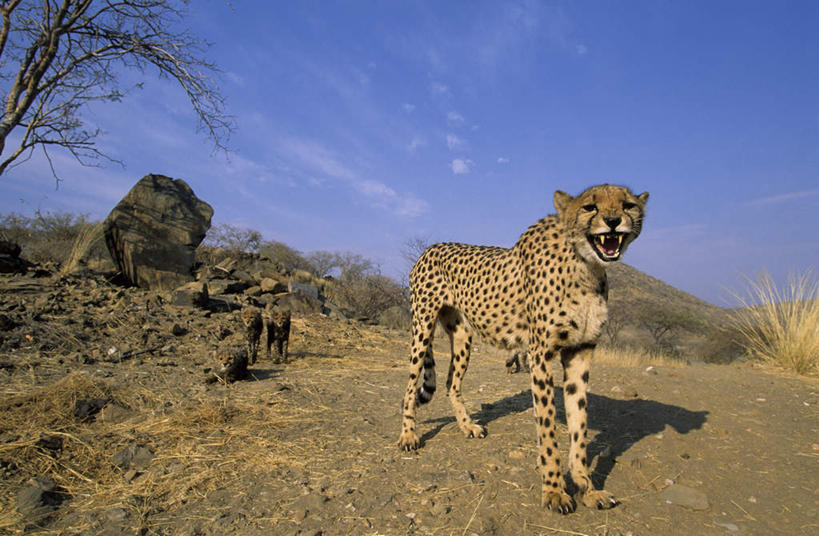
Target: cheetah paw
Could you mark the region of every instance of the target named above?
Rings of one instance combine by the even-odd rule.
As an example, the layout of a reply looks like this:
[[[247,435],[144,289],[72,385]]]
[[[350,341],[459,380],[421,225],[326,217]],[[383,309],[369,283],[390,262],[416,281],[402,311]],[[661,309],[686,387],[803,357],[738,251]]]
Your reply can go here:
[[[608,509],[612,508],[618,504],[617,499],[610,493],[604,490],[588,490],[582,497],[582,501],[585,506],[592,508],[596,507],[598,509]]]
[[[415,450],[420,447],[420,440],[417,435],[413,432],[405,432],[401,434],[398,442],[398,446],[401,450],[408,451]]]
[[[576,503],[569,495],[562,491],[544,490],[542,497],[542,505],[551,510],[561,514],[568,514],[574,512],[576,507]]]
[[[483,426],[476,424],[472,423],[462,427],[462,431],[463,431],[467,438],[484,438],[486,435],[486,430]]]

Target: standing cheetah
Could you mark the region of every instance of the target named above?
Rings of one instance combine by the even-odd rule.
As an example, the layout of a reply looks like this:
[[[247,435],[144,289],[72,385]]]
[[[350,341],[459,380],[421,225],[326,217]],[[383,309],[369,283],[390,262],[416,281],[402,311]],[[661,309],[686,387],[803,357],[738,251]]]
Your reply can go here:
[[[264,326],[262,316],[260,310],[256,307],[250,306],[243,309],[240,313],[240,317],[246,331],[246,337],[247,351],[250,362],[250,364],[254,364],[257,360],[261,334]]]
[[[434,244],[423,253],[410,273],[412,328],[410,380],[403,401],[403,421],[398,446],[409,451],[421,446],[416,430],[416,404],[428,403],[436,389],[432,342],[436,320],[441,323],[451,342],[451,359],[446,385],[459,427],[467,437],[485,437],[485,429],[468,416],[461,394],[461,384],[469,363],[472,328],[489,342],[505,349],[528,349],[538,449],[537,464],[541,473],[543,506],[565,514],[575,510],[575,500],[566,493],[557,447],[552,363],[558,357],[564,369],[564,396],[570,438],[569,473],[584,505],[607,509],[618,503],[609,492],[594,489],[588,472],[586,395],[590,359],[607,314],[606,303],[608,292],[605,265],[618,259],[640,233],[648,192],[636,196],[623,186],[597,185],[574,197],[557,190],[553,199],[557,214],[542,219],[531,226],[511,249],[453,243]]]
[[[271,346],[275,343],[276,356],[273,362],[277,364],[281,362],[288,363],[288,351],[291,317],[290,312],[276,307],[266,309],[267,338],[266,349],[266,354],[269,358]]]

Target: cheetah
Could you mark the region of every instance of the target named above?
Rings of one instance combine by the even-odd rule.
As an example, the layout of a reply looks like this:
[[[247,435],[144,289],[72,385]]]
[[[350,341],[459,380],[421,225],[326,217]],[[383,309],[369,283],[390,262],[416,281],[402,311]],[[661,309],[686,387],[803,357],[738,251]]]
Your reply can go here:
[[[275,343],[276,356],[274,360],[275,364],[288,362],[288,349],[291,318],[290,312],[276,307],[266,309],[267,340],[266,347],[266,354],[269,359],[271,351],[271,346]]]
[[[552,196],[556,214],[545,217],[529,227],[511,249],[441,242],[426,249],[410,272],[412,330],[410,375],[402,406],[402,429],[397,446],[407,451],[421,446],[416,430],[416,405],[429,402],[436,388],[432,343],[436,321],[440,322],[450,341],[451,357],[446,386],[459,428],[467,437],[484,438],[486,430],[470,418],[464,405],[460,387],[470,359],[471,329],[499,348],[528,350],[538,451],[537,462],[542,484],[542,505],[563,515],[575,511],[577,497],[587,506],[605,509],[617,505],[617,500],[607,491],[595,489],[589,476],[587,452],[587,389],[590,359],[607,316],[608,289],[605,266],[620,259],[628,246],[640,234],[648,192],[636,195],[624,187],[605,184],[591,187],[576,197],[559,190]],[[572,498],[561,475],[556,435],[556,417],[552,368],[557,357],[564,370],[564,393],[570,444],[568,470],[576,492]]]
[[[528,352],[519,350],[516,350],[505,362],[506,370],[508,374],[513,374],[521,371],[530,372]]]
[[[235,337],[231,337],[220,342],[217,348],[213,353],[213,357],[217,363],[216,371],[212,372],[207,379],[207,383],[213,383],[218,381],[231,382],[245,379],[248,375],[248,364],[249,360],[248,351],[243,341]]]
[[[264,324],[261,312],[257,307],[250,306],[241,310],[240,314],[240,318],[245,328],[247,351],[250,364],[255,364],[257,359],[261,336]]]

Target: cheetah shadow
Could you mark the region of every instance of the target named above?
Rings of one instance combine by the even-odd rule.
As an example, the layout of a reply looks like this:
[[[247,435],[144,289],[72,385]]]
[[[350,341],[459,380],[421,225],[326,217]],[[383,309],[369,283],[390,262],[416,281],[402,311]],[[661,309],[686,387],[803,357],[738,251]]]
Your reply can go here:
[[[595,468],[592,476],[595,486],[602,489],[617,460],[633,445],[648,436],[660,433],[669,425],[681,435],[703,428],[708,411],[692,411],[680,406],[671,405],[651,400],[637,399],[620,400],[588,392],[588,428],[598,432],[588,446],[589,466]],[[481,410],[473,416],[477,424],[486,425],[501,417],[532,410],[531,390],[525,390],[496,402],[482,405]],[[424,421],[437,425],[421,436],[422,443],[437,435],[448,424],[455,423],[454,416]],[[566,424],[565,406],[562,387],[555,387],[555,403],[558,422]],[[561,439],[563,445],[567,444],[566,439]]]

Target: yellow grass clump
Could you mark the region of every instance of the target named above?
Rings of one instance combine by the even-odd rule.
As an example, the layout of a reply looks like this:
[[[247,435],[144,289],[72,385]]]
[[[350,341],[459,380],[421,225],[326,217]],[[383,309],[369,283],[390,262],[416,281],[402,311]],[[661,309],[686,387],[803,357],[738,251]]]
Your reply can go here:
[[[733,324],[740,336],[739,343],[751,354],[766,362],[792,370],[799,374],[814,374],[819,372],[819,281],[809,272],[791,276],[787,288],[778,289],[769,273],[763,273],[755,280],[748,278],[748,298],[734,294],[744,307],[734,314]]]
[[[625,366],[646,366],[650,365],[657,366],[682,366],[686,364],[684,361],[662,353],[657,351],[653,351],[642,348],[619,348],[604,347],[596,347],[593,358],[594,362]]]

